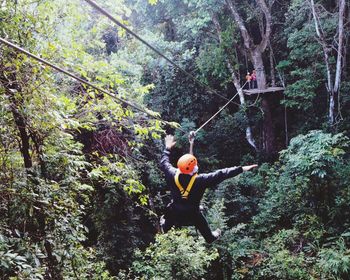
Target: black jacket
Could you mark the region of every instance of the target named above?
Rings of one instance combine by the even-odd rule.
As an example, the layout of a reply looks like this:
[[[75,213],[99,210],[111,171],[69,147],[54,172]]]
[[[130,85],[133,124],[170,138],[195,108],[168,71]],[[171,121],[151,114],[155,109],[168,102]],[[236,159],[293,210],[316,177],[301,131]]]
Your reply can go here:
[[[171,192],[172,198],[175,203],[180,203],[189,204],[193,206],[198,207],[203,196],[206,188],[214,187],[218,184],[224,180],[235,176],[243,172],[242,167],[234,167],[221,169],[211,173],[201,174],[198,175],[190,192],[187,200],[183,199],[179,190],[175,183],[175,176],[177,169],[173,166],[171,164],[169,160],[170,152],[169,150],[164,150],[161,160],[161,169],[164,173],[166,178],[167,185]],[[180,174],[179,177],[180,184],[186,189],[192,176],[185,174]]]

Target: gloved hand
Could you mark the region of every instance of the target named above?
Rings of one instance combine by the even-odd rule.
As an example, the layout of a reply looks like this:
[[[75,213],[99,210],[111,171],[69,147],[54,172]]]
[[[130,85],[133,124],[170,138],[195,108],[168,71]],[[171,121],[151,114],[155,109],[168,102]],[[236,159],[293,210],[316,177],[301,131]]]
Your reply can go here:
[[[192,130],[189,134],[189,140],[190,144],[193,144],[194,142],[195,136],[195,132],[193,131]]]
[[[166,149],[170,150],[174,147],[176,143],[175,138],[173,135],[166,135],[165,140],[165,145]]]
[[[244,166],[242,167],[243,171],[249,171],[254,168],[258,167],[258,165],[256,164],[252,164],[254,165]]]

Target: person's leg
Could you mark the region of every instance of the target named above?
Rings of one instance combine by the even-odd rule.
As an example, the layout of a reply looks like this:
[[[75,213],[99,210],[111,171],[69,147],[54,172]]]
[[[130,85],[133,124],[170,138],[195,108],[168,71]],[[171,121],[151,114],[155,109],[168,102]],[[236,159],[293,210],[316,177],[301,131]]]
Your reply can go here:
[[[207,221],[203,215],[199,212],[200,213],[196,214],[194,221],[194,224],[199,231],[202,235],[206,241],[206,242],[211,243],[217,239],[219,237],[214,236],[209,226]]]
[[[173,221],[171,220],[173,219],[165,218],[165,220],[163,224],[161,225],[163,233],[166,233],[167,232],[175,225]]]
[[[172,204],[168,204],[165,213],[161,218],[161,228],[163,233],[165,233],[169,231],[174,225],[175,227],[175,218],[174,214],[173,205]]]

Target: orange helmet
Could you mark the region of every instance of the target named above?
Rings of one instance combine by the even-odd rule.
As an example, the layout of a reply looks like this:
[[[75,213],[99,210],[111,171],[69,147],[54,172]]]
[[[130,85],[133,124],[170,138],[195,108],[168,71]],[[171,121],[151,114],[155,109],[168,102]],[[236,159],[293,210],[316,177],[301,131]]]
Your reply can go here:
[[[194,169],[197,164],[197,159],[191,154],[186,154],[179,158],[177,165],[181,173],[188,174],[192,173]]]

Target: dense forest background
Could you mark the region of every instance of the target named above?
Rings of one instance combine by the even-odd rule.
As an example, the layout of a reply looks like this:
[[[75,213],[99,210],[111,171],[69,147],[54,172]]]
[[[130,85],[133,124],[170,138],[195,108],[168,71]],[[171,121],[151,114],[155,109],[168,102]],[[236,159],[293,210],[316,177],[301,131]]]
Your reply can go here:
[[[101,6],[190,74],[176,68],[82,0],[0,0],[0,36],[45,59],[62,67],[144,110],[138,111],[114,98],[80,83],[0,43],[0,279],[310,279],[350,279],[350,52],[350,2],[346,0],[148,0],[113,0],[97,1]],[[177,142],[172,163],[189,148],[187,131],[196,130],[237,93],[235,99],[214,119],[196,134],[194,151],[199,160],[200,172],[257,162],[260,166],[257,170],[226,181],[206,193],[203,203],[205,214],[212,228],[222,228],[223,236],[212,245],[207,245],[194,228],[176,229],[164,234],[160,233],[159,219],[170,199],[159,163],[165,133],[175,134]],[[273,93],[244,94],[245,74],[257,68],[259,90],[276,86],[284,89]]]

